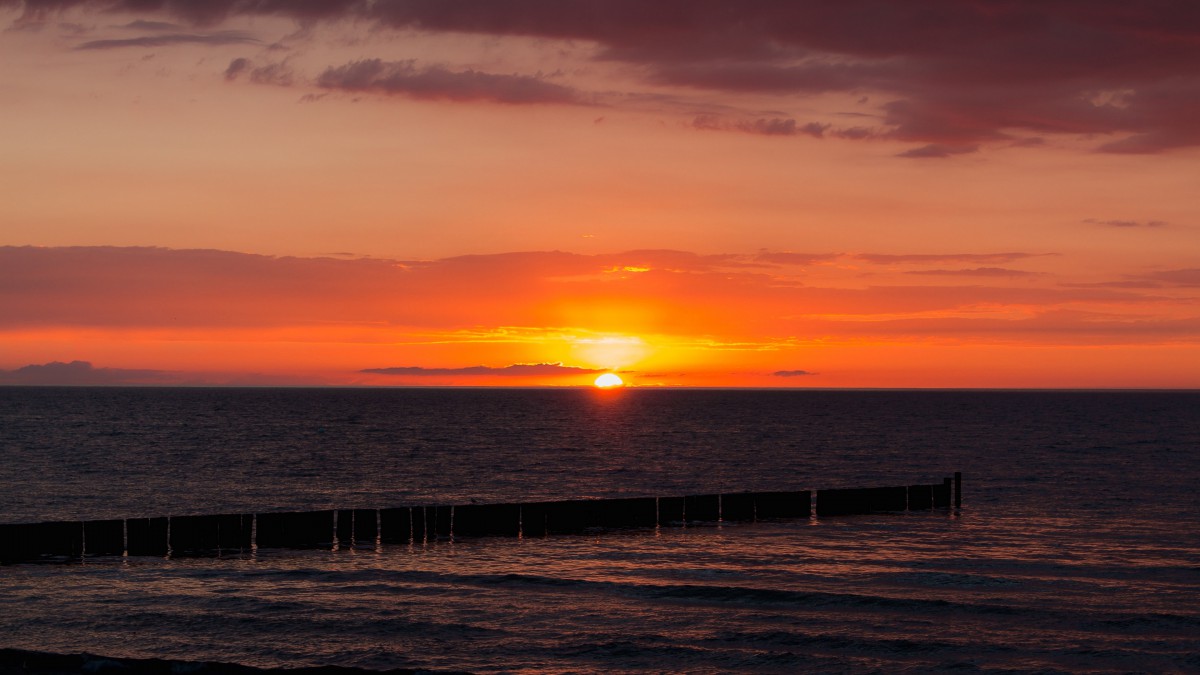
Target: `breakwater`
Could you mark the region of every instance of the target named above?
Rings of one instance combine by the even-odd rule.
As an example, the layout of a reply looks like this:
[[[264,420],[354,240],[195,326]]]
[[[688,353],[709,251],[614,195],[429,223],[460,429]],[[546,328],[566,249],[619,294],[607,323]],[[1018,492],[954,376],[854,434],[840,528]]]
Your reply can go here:
[[[961,506],[961,473],[940,483],[877,487],[556,501],[497,504],[425,505],[384,508],[241,514],[195,515],[0,525],[0,562],[79,560],[99,556],[217,556],[269,548],[326,548],[333,550],[399,544],[419,544],[448,539],[491,536],[522,537],[578,533],[597,530],[684,526],[709,523],[824,517],[891,512],[918,511]]]

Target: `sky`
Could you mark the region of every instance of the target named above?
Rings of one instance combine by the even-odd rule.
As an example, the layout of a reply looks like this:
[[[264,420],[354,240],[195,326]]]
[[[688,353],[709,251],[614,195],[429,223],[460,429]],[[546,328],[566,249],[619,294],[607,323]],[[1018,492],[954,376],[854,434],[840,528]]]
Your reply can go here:
[[[614,370],[631,386],[1197,388],[1200,382],[1200,5],[1190,1],[871,0],[770,2],[525,0],[0,0],[0,384],[131,384],[464,386],[580,386]]]

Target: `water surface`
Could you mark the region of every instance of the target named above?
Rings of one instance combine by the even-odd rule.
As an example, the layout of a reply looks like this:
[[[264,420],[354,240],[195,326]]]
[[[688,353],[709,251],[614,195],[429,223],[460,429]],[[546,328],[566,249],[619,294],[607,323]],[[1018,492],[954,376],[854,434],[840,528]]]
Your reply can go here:
[[[16,565],[0,568],[0,647],[232,662],[267,667],[331,664],[373,669],[412,667],[490,672],[643,671],[731,672],[993,670],[1200,671],[1200,506],[1194,486],[1200,475],[1200,394],[1174,392],[982,392],[458,390],[112,389],[0,388],[0,520],[8,522],[157,515],[838,487],[933,482],[954,469],[965,472],[965,505],[961,511],[672,528],[543,538],[459,540],[377,548],[370,541],[351,551],[258,551],[227,554],[223,559],[95,558],[71,565]]]

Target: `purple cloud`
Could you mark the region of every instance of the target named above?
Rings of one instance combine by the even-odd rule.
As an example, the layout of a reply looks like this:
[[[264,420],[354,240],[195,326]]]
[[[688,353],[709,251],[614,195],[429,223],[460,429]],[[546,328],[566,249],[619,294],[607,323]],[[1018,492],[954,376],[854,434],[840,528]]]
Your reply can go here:
[[[177,32],[183,28],[180,25],[168,22],[140,20],[135,20],[117,27],[123,29],[148,31],[157,32],[164,32],[168,31]]]
[[[111,39],[90,41],[77,46],[76,50],[96,50],[132,47],[158,47],[182,44],[221,45],[257,43],[258,39],[239,31],[223,31],[218,33],[208,34],[170,34],[123,39]]]
[[[318,86],[328,89],[356,92],[370,92],[393,95],[401,95],[416,99],[458,101],[487,101],[512,104],[582,103],[574,89],[548,82],[538,77],[519,75],[500,75],[469,70],[456,72],[440,66],[417,67],[415,61],[385,62],[378,59],[367,59],[328,69],[317,78]]]
[[[647,86],[741,95],[748,92],[795,97],[833,91],[884,103],[873,111],[884,123],[871,133],[827,134],[842,138],[890,138],[920,145],[900,155],[909,158],[945,158],[993,142],[1015,147],[1031,135],[1071,134],[1095,139],[1100,153],[1156,153],[1200,144],[1200,40],[1200,6],[1190,2],[1105,0],[1023,3],[1001,0],[897,2],[890,0],[716,2],[711,0],[577,0],[449,1],[405,0],[0,0],[0,6],[21,11],[17,26],[40,22],[62,10],[83,7],[145,15],[134,24],[169,18],[194,26],[215,26],[232,17],[282,16],[306,25],[319,21],[355,21],[371,28],[576,41],[596,45],[595,59],[632,65]],[[393,64],[364,81],[357,90],[457,101],[536,102],[579,102],[575,89],[531,77],[434,68],[413,70]],[[131,40],[96,40],[84,49],[219,41],[220,37],[178,34]],[[356,73],[351,64],[326,70],[322,87],[348,87]]]
[[[767,136],[787,136],[804,135],[816,138],[822,138],[832,125],[813,122],[799,124],[793,118],[764,118],[731,120],[719,115],[703,114],[695,117],[691,123],[694,128],[704,130],[736,131]],[[833,131],[834,135],[839,135],[840,131]]]
[[[252,63],[248,58],[240,57],[232,60],[224,72],[224,76],[226,80],[231,81],[235,80],[244,72],[251,68]]]

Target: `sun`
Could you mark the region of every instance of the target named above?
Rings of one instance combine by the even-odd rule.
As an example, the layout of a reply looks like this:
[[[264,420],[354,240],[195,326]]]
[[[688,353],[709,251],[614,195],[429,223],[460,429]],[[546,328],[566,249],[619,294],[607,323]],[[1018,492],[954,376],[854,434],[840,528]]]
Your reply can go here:
[[[594,381],[594,385],[599,388],[606,389],[624,386],[623,380],[615,374],[610,372],[599,375]]]

